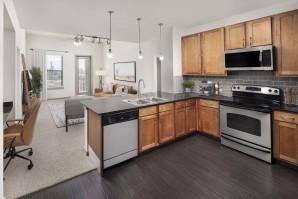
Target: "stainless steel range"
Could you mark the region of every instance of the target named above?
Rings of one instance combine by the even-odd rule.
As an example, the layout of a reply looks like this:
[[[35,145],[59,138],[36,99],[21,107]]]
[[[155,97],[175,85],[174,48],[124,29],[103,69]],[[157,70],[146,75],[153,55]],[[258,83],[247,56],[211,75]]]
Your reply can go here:
[[[221,140],[221,144],[227,146],[271,163],[272,159],[272,142],[271,119],[272,106],[279,106],[281,101],[280,89],[276,88],[260,86],[242,85],[233,85],[232,87],[233,97],[221,100],[220,104],[220,120]]]

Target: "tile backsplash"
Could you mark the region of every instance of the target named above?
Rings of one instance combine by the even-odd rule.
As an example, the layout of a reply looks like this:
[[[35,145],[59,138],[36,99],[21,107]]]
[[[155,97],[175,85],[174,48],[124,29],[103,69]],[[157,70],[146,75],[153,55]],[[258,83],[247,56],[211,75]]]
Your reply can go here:
[[[279,88],[283,91],[282,96],[283,101],[285,101],[284,92],[286,87],[290,87],[294,88],[298,90],[298,77],[279,77],[275,76],[275,71],[229,71],[227,76],[219,77],[213,76],[215,77],[205,76],[174,76],[174,92],[177,93],[185,92],[181,84],[183,80],[192,80],[196,83],[192,91],[195,92],[200,92],[200,84],[202,80],[205,80],[215,82],[219,82],[222,89],[222,95],[230,96],[232,95],[231,88],[232,84],[241,84],[258,85],[275,87]]]

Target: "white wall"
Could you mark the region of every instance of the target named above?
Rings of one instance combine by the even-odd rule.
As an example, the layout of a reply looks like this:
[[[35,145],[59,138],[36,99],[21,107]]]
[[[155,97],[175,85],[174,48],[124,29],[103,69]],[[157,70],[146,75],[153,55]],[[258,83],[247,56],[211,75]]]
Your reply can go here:
[[[4,16],[4,6],[6,9],[13,26],[13,28],[15,31],[15,52],[14,50],[15,54],[18,48],[22,54],[23,53],[25,52],[25,34],[24,30],[21,29],[19,23],[16,13],[14,5],[12,0],[0,0],[0,105],[1,103],[0,110],[0,119],[2,122],[3,114],[3,109],[2,105],[3,101],[3,84],[4,86],[3,77],[3,68],[7,66],[3,66],[3,59],[4,51],[7,49],[4,49],[4,43],[3,39],[4,35],[4,20],[3,22]],[[21,81],[20,80],[21,74],[17,74],[21,67],[15,64],[16,71],[15,78],[16,78],[15,93],[19,95],[15,95],[15,104],[14,104],[16,111],[16,117],[21,117],[22,115],[21,102],[21,85],[17,83]],[[1,178],[0,182],[0,199],[3,195],[3,174],[1,171],[0,178]],[[3,158],[0,158],[0,170],[3,170]],[[1,134],[0,139],[0,146],[2,149],[3,141],[3,137]],[[3,132],[3,125],[1,121],[0,128],[0,132],[4,133]],[[20,59],[20,57],[16,57],[16,59]]]
[[[105,84],[108,84],[112,82],[122,84],[129,85],[134,87],[134,89],[137,89],[137,84],[139,79],[144,79],[147,88],[142,88],[141,92],[153,92],[155,88],[154,81],[153,76],[154,78],[154,69],[153,65],[154,61],[153,55],[155,54],[151,48],[148,51],[149,46],[146,42],[142,44],[142,51],[144,55],[143,60],[138,60],[137,56],[139,51],[137,43],[124,42],[118,41],[112,41],[113,58],[107,58],[108,45],[104,45],[103,56],[104,54],[104,63],[103,65],[106,72],[104,79]],[[136,83],[131,82],[119,81],[114,80],[114,73],[113,64],[117,62],[128,62],[131,61],[136,61]]]
[[[4,60],[3,58],[4,64],[3,73],[5,74],[3,77],[3,82],[5,83],[5,87],[3,87],[3,100],[6,101],[12,101],[15,105],[15,83],[16,77],[15,79],[15,74],[16,66],[15,68],[16,62],[16,57],[15,50],[16,52],[15,45],[15,32],[10,30],[4,30]],[[14,114],[15,109],[13,109],[11,114],[10,117],[14,118],[15,112]]]
[[[3,47],[4,43],[3,41],[4,33],[3,28],[4,30],[4,5],[3,0],[0,0],[0,106],[0,121],[3,121],[3,105],[2,107],[3,101]],[[0,198],[2,198],[4,197],[3,186],[3,163],[3,156],[1,152],[0,163]],[[0,132],[2,132],[0,136],[0,144],[1,150],[3,147],[3,124],[4,123],[0,122]]]
[[[26,51],[27,59],[27,63],[28,67],[33,66],[33,52],[29,49],[33,48],[42,49],[62,51],[68,51],[68,53],[47,52],[47,54],[58,54],[63,56],[63,89],[52,90],[48,90],[47,93],[48,99],[61,98],[67,97],[75,95],[75,56],[78,55],[91,56],[92,62],[92,73],[93,75],[91,81],[92,91],[93,93],[93,87],[98,87],[98,77],[95,76],[95,70],[103,65],[102,52],[102,45],[85,42],[80,46],[74,46],[71,40],[65,40],[65,37],[57,37],[41,35],[33,34],[27,34],[27,47]]]
[[[177,27],[173,28],[173,55],[174,53],[173,60],[173,66],[174,76],[182,76],[181,55],[181,36],[183,36],[214,29],[222,27],[229,25],[247,21],[272,15],[292,10],[298,9],[298,4],[297,0],[293,1],[290,1],[272,6],[248,12],[233,16],[223,19],[197,26],[186,29],[180,28]]]

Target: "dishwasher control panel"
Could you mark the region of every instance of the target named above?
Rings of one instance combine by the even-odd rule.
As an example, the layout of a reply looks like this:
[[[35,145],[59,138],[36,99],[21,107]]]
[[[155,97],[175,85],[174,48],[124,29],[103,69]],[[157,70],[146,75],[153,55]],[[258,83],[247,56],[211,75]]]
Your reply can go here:
[[[105,126],[114,124],[124,122],[138,119],[138,109],[132,109],[134,110],[122,111],[113,113],[105,114],[103,116],[103,125]]]

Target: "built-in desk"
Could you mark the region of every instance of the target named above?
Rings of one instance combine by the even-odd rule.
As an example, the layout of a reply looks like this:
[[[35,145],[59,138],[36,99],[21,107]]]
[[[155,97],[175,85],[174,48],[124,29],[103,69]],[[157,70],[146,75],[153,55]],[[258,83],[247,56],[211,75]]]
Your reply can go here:
[[[3,105],[3,124],[5,123],[7,119],[13,108],[13,102],[4,102]]]

